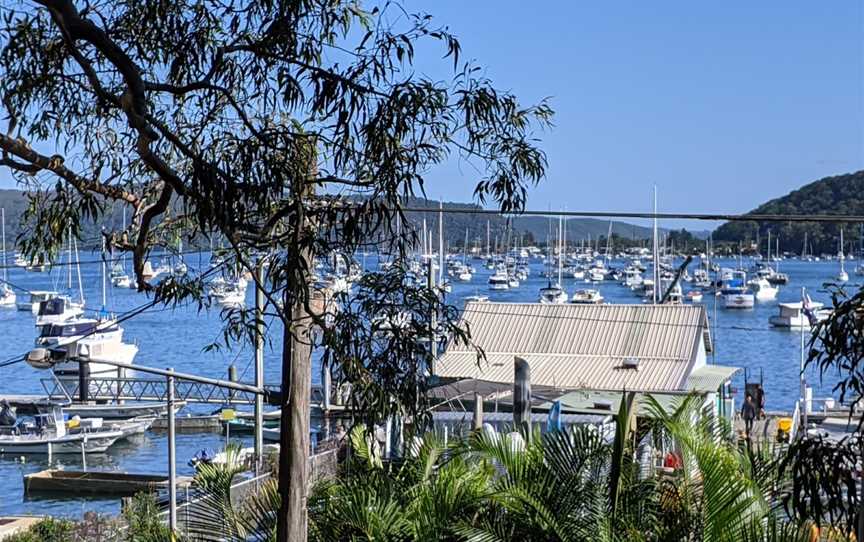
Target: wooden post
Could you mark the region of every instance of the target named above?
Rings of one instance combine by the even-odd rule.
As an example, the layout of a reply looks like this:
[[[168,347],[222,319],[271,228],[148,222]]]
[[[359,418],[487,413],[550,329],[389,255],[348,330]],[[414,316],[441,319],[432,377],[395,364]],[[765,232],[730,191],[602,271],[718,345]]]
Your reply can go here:
[[[531,396],[530,373],[530,367],[527,361],[519,357],[514,357],[514,379],[513,410],[514,424],[517,429],[527,429],[526,433],[530,438],[531,428]]]
[[[89,374],[90,370],[89,366],[89,362],[79,358],[79,370],[78,374],[79,394],[79,402],[83,404],[87,403],[89,399]]]
[[[483,403],[484,399],[482,395],[475,392],[474,397],[473,425],[474,430],[478,430],[482,429],[483,421]]]

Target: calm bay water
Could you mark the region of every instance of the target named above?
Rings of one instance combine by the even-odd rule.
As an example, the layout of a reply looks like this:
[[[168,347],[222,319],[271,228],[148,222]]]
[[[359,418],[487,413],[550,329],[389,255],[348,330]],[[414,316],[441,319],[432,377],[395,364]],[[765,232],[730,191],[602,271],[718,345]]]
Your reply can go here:
[[[768,410],[792,409],[798,394],[798,370],[800,358],[800,333],[773,329],[768,324],[768,318],[777,312],[776,303],[800,301],[803,286],[814,300],[829,304],[831,298],[821,285],[836,275],[839,263],[783,261],[780,270],[790,275],[790,283],[781,289],[776,301],[760,303],[752,310],[728,311],[714,305],[714,298],[706,294],[704,299],[713,328],[715,351],[711,362],[746,368],[752,380],[763,376]],[[134,362],[154,367],[172,367],[178,371],[225,378],[229,365],[235,364],[243,380],[252,380],[252,351],[248,346],[204,352],[204,346],[219,340],[222,325],[218,309],[198,311],[196,306],[170,308],[156,307],[124,323],[126,341],[138,344],[140,350]],[[0,515],[27,513],[79,516],[86,511],[115,512],[119,510],[118,500],[60,499],[24,500],[22,479],[24,474],[48,468],[48,460],[34,455],[24,459],[0,455]],[[167,442],[164,433],[151,432],[132,441],[117,444],[106,454],[87,456],[87,467],[130,472],[167,472]],[[486,282],[490,272],[476,262],[477,273],[470,283],[455,283],[450,301],[459,305],[465,296],[476,294],[488,295],[492,301],[534,302],[545,281],[540,275],[541,263],[532,264],[533,275],[516,290],[489,292]],[[0,309],[0,361],[22,354],[32,348],[34,337],[34,320],[31,314],[9,309]],[[0,394],[44,394],[40,381],[46,375],[21,363],[0,369]],[[186,462],[200,449],[216,450],[224,445],[224,437],[214,433],[178,434],[177,447],[178,470],[180,474],[192,474]],[[33,273],[13,268],[8,280],[21,288],[65,290],[65,268],[58,268],[52,273]],[[609,303],[642,303],[627,288],[611,282],[590,286],[581,281],[566,278],[564,285],[570,294],[577,288],[597,287]],[[101,307],[100,265],[91,263],[80,266],[87,307],[97,310]],[[146,303],[147,297],[134,291],[109,288],[106,306],[111,312],[122,313]],[[281,330],[273,327],[271,342],[265,354],[265,383],[279,383],[279,357]],[[835,375],[827,375],[823,383],[813,371],[808,371],[807,379],[815,388],[814,397],[830,396]],[[51,468],[81,469],[81,457],[62,457],[52,460]],[[200,260],[194,255],[187,258],[191,273],[210,260],[205,253]],[[186,407],[183,413],[213,411],[218,405]],[[852,275],[849,289],[854,291],[862,278]],[[735,381],[735,388],[743,389],[743,373]],[[97,255],[82,255],[82,260],[97,260]],[[252,290],[250,286],[246,302],[252,304]],[[242,436],[243,445],[251,445],[251,439]],[[317,383],[320,376],[315,370],[312,379]],[[733,266],[734,262],[720,261],[721,265]],[[856,262],[846,262],[850,272]]]

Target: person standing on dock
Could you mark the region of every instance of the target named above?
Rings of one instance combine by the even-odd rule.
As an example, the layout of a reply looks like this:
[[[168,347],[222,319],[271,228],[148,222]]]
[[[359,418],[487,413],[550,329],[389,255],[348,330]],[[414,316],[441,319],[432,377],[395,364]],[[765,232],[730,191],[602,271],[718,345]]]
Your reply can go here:
[[[745,422],[745,432],[748,439],[750,438],[754,420],[756,416],[756,407],[753,401],[752,395],[748,393],[741,409],[741,415]]]

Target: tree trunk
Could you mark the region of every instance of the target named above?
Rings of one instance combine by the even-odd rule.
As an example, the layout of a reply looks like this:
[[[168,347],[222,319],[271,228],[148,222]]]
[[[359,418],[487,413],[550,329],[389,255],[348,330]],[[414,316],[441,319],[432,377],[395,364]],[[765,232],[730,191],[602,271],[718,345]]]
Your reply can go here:
[[[281,500],[277,521],[277,542],[305,542],[307,538],[307,520],[306,503],[308,488],[308,467],[310,447],[310,414],[309,403],[311,392],[311,339],[309,318],[303,300],[291,299],[290,284],[285,297],[285,303],[291,303],[291,326],[286,325],[283,334],[282,379],[282,402],[278,483]]]

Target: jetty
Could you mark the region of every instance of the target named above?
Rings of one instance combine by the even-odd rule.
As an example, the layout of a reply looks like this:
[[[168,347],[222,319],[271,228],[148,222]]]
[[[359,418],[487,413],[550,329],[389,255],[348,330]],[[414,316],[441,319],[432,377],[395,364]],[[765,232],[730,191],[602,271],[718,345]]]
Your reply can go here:
[[[95,495],[108,495],[118,497],[131,496],[142,491],[150,491],[167,490],[169,481],[168,474],[146,474],[106,471],[72,471],[53,469],[48,469],[24,476],[24,487],[25,495],[30,496],[40,493],[59,493]],[[189,487],[192,482],[192,477],[181,477],[176,478],[179,487]]]

